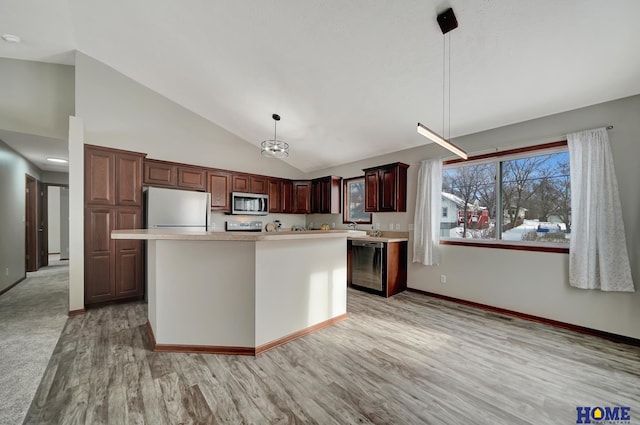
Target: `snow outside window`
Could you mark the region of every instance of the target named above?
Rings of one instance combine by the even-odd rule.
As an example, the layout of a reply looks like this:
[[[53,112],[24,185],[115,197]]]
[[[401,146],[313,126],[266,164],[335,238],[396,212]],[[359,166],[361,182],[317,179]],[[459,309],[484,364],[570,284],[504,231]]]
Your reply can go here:
[[[528,148],[524,150],[503,152],[494,156],[484,156],[480,159],[463,162],[453,161],[443,167],[442,203],[452,206],[452,213],[441,219],[441,238],[453,240],[498,240],[536,244],[569,245],[571,230],[571,206],[569,156],[566,146],[549,148]]]

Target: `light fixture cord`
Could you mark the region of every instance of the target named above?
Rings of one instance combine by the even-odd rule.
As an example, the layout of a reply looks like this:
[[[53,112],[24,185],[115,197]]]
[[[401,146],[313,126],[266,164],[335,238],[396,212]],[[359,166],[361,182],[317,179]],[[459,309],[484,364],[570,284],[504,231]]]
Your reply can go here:
[[[442,135],[445,136],[445,100],[446,102],[445,93],[445,81],[446,75],[445,68],[446,70],[445,63],[446,41],[446,36],[447,35],[443,34],[443,62],[442,60],[443,65],[442,80],[443,83],[442,88],[442,106],[443,104],[442,111]]]
[[[277,146],[277,121],[278,120],[274,119],[274,142]]]
[[[451,126],[451,46],[452,42],[450,34],[448,37],[448,60],[449,64],[448,69],[448,109],[449,107],[448,116],[448,135],[447,140],[451,142],[451,130],[450,132]]]

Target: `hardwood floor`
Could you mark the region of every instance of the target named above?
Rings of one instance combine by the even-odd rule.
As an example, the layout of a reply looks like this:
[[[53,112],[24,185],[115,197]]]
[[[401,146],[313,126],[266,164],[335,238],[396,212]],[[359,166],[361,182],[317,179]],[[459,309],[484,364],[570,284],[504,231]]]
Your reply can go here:
[[[273,424],[576,424],[576,406],[631,406],[632,423],[640,420],[640,416],[640,348],[608,341],[406,292],[388,299],[350,290],[348,296],[349,319],[266,352],[257,357],[196,354],[151,353],[146,328],[146,304],[136,303],[106,306],[69,319],[52,357],[24,423],[29,424]]]

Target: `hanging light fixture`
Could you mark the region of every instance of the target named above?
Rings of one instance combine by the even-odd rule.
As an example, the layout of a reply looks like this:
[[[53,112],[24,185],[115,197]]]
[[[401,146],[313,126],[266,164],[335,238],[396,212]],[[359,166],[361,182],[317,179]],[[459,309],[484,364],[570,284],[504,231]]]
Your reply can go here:
[[[466,160],[468,156],[466,152],[443,137],[439,135],[422,124],[418,122],[417,127],[417,132],[462,158]],[[452,8],[450,8],[437,16],[437,21],[443,34],[443,39],[448,32],[458,27],[458,23]],[[444,66],[445,64],[445,50],[443,44],[443,130],[443,136],[444,134],[445,98],[444,94],[445,78]],[[450,108],[450,76],[449,79],[449,89],[448,93],[449,103],[449,110]],[[450,136],[450,111],[449,113],[449,138]],[[450,70],[450,53],[449,55],[449,72]]]
[[[277,139],[277,123],[280,119],[280,116],[277,114],[273,114],[272,117],[274,121],[274,138],[271,140],[266,140],[261,143],[261,155],[266,157],[275,158],[280,158],[280,159],[288,157],[289,153],[289,145],[282,141]]]

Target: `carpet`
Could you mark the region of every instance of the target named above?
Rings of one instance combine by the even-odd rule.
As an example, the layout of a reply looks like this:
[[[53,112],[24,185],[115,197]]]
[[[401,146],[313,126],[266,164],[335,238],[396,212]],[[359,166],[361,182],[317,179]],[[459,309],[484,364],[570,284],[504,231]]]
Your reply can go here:
[[[0,424],[18,424],[22,423],[41,380],[50,358],[67,320],[68,308],[68,261],[51,260],[49,265],[36,272],[28,273],[25,280],[0,296]]]

